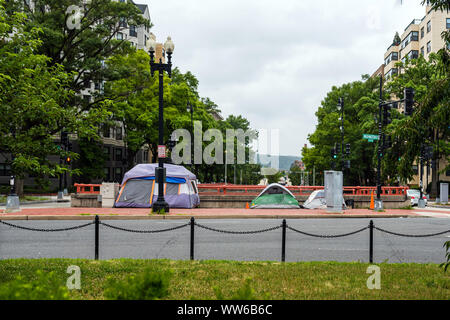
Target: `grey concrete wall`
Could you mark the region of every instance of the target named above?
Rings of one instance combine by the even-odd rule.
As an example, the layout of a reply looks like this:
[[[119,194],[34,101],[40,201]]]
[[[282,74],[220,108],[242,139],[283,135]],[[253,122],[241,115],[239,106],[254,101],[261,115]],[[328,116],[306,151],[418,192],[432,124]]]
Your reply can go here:
[[[228,195],[200,195],[200,208],[245,208],[247,203],[251,204],[251,201],[257,196],[251,195],[247,196],[243,195],[238,196]],[[401,208],[410,205],[410,200],[405,196],[382,196],[382,200],[384,201],[384,208],[391,209]],[[371,199],[371,196],[362,196],[344,195],[345,200],[352,199],[355,201],[355,208],[369,208]],[[301,205],[307,200],[309,196],[295,196]]]
[[[91,194],[75,194],[71,196],[71,207],[95,208],[100,208],[102,207],[102,203],[99,199],[99,195]]]

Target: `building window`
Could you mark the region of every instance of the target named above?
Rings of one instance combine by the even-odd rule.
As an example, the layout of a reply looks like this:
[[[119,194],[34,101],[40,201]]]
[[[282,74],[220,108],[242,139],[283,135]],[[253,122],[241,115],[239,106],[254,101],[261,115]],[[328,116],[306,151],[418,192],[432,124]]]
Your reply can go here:
[[[90,104],[91,100],[91,96],[89,95],[83,95],[83,100],[86,104]]]
[[[430,40],[427,44],[427,53],[430,53],[431,51],[431,42]]]
[[[130,29],[129,33],[130,37],[137,37],[137,35],[136,26],[132,25],[130,25]]]
[[[117,140],[122,140],[123,138],[122,132],[122,128],[121,127],[117,127],[115,131],[116,139]]]
[[[446,28],[449,29],[450,29],[450,18],[446,18]]]
[[[110,138],[110,127],[105,125],[104,125],[102,129],[102,134],[104,138]]]
[[[421,34],[421,40],[424,36],[424,27],[422,27],[420,32]]]
[[[123,17],[121,17],[119,21],[119,27],[124,28],[128,27],[127,26],[127,23],[125,18]]]
[[[110,182],[111,178],[110,173],[110,168],[106,167],[104,169],[104,181],[106,182]]]
[[[416,175],[419,173],[418,166],[416,165],[412,165],[413,174]]]
[[[148,149],[144,149],[143,152],[143,161],[144,163],[148,163],[149,161],[149,151]]]
[[[427,32],[428,34],[431,30],[431,21],[432,20],[428,21],[427,26]]]
[[[419,58],[418,57],[418,51],[416,50],[412,50],[407,54],[406,54],[402,60],[403,63],[404,61],[405,63],[406,59],[410,60]]]
[[[398,59],[398,52],[392,52],[385,60],[385,65],[387,65],[392,61],[397,61]]]
[[[385,78],[388,79],[394,75],[397,75],[398,74],[398,70],[397,68],[393,68],[391,69],[385,74]]]
[[[0,164],[0,176],[11,176],[12,172],[11,170],[11,166],[7,164],[2,163],[4,164]]]
[[[123,155],[122,150],[123,149],[118,148],[116,149],[115,150],[115,156],[114,160],[117,161],[121,161],[123,160],[122,153]]]
[[[120,167],[118,167],[114,169],[114,181],[120,182],[122,179],[122,168]]]
[[[424,47],[421,47],[420,52],[423,57],[424,55]]]
[[[124,34],[120,32],[118,32],[117,35],[117,40],[124,40]]]
[[[89,76],[88,75],[86,76],[85,77],[83,81],[83,84],[85,89],[90,89],[91,87],[91,82],[89,78],[88,78]]]
[[[110,156],[111,148],[107,146],[105,147],[104,148],[104,153],[108,162],[110,160]]]

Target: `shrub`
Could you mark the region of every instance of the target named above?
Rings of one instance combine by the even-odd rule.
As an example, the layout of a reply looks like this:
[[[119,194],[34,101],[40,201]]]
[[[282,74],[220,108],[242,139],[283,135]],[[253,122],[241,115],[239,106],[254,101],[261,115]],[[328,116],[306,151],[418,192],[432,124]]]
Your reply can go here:
[[[149,269],[137,275],[128,276],[125,280],[119,281],[109,277],[107,284],[107,288],[104,294],[106,299],[115,300],[154,300],[161,299],[168,296],[169,292],[168,292],[170,273],[168,272],[156,272]]]
[[[252,280],[250,279],[246,279],[244,285],[240,288],[230,297],[225,297],[219,287],[214,287],[213,289],[218,300],[256,300],[256,298],[254,294],[254,290],[252,289],[251,284]]]
[[[69,299],[69,294],[68,290],[57,278],[53,272],[48,273],[38,270],[36,273],[36,278],[31,280],[26,280],[20,276],[16,276],[15,280],[5,283],[0,284],[0,300],[65,300]]]

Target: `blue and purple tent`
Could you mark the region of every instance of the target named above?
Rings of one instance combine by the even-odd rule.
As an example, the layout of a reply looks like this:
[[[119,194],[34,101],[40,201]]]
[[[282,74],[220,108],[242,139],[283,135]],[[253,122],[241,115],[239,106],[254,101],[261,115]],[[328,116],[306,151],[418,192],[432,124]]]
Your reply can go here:
[[[157,200],[158,194],[158,184],[155,180],[155,170],[159,164],[139,164],[125,174],[114,207],[119,208],[123,207],[132,208],[151,208],[153,203]],[[164,164],[166,171],[166,182],[164,186],[164,197],[170,208],[192,208],[197,207],[200,203],[197,186],[196,176],[188,170],[182,166],[170,164]]]

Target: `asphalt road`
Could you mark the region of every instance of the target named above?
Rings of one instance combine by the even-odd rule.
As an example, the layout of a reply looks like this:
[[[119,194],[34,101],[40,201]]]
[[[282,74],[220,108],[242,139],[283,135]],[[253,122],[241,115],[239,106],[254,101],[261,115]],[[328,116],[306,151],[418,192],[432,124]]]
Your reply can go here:
[[[94,258],[94,225],[72,231],[54,232],[37,232],[21,230],[0,224],[0,259],[19,258]],[[190,241],[190,227],[164,233],[153,234],[131,233],[112,229],[100,225],[100,259],[125,258],[166,259],[189,259]],[[195,227],[195,259],[214,260],[279,261],[281,256],[281,229],[260,234],[242,235],[233,235],[214,232]],[[334,239],[313,238],[287,230],[286,261],[354,261],[369,262],[369,230],[350,236]],[[440,263],[444,261],[445,252],[443,242],[450,240],[450,233],[443,235],[426,238],[406,238],[382,233],[374,230],[374,262],[400,263],[398,262]],[[331,235],[351,232],[369,225],[369,219],[298,219],[288,220],[288,226],[310,233]],[[373,219],[376,226],[391,231],[410,234],[428,234],[450,229],[450,219],[415,218],[399,219]],[[253,219],[235,220],[196,220],[200,224],[220,229],[236,231],[258,230],[280,225],[282,220]],[[163,229],[178,226],[189,220],[141,220],[139,221],[106,221],[110,224],[126,228],[145,230]],[[86,221],[9,221],[17,225],[35,228],[61,228],[75,226],[86,223]]]

